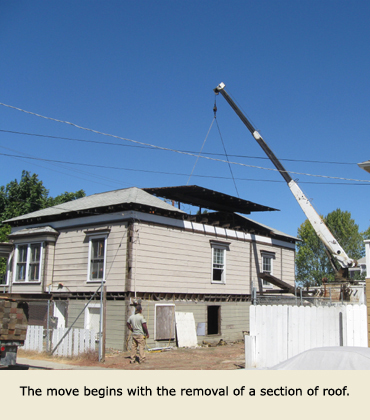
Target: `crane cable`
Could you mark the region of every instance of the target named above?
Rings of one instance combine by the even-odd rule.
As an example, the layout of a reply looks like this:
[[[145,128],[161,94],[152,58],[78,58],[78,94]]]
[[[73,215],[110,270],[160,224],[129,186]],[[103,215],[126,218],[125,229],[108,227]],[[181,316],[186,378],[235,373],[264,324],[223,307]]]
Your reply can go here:
[[[230,170],[231,175],[235,188],[238,198],[240,198],[236,183],[232,169],[229,159],[229,157],[226,150],[222,135],[220,129],[217,119],[216,118],[216,123],[220,137],[223,147],[225,156],[227,160],[228,165]],[[217,112],[217,107],[216,110]]]
[[[223,147],[224,151],[230,171],[231,175],[236,191],[238,198],[240,198],[238,190],[236,184],[232,169],[230,163],[228,155],[226,151],[225,145],[223,140],[218,122],[216,118],[217,108],[216,100],[217,96],[218,95],[215,95],[214,108],[213,107],[214,114],[214,118],[216,121],[216,123],[220,137]]]
[[[186,185],[189,185],[189,183],[194,171],[200,156],[202,152],[209,134],[215,120],[217,126],[221,141],[230,171],[231,175],[235,188],[237,196],[240,197],[239,194],[234,176],[229,159],[225,146],[223,139],[218,122],[216,116],[217,111],[216,94],[215,97],[214,106],[213,108],[214,116],[206,136],[203,143],[200,151],[198,155],[195,163],[188,180]]]
[[[205,145],[207,139],[209,135],[211,129],[216,118],[216,116],[214,116],[203,143],[200,151],[197,157],[196,161],[189,177],[186,185],[189,185],[190,180],[192,176],[198,161],[201,155],[203,149]]]

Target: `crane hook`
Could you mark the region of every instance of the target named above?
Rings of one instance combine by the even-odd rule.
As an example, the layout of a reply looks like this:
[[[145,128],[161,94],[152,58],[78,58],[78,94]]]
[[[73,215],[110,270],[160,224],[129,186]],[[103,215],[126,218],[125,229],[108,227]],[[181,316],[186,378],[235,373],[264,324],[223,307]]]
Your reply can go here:
[[[215,100],[213,110],[214,114],[214,118],[216,118],[217,107],[216,104],[216,98]]]

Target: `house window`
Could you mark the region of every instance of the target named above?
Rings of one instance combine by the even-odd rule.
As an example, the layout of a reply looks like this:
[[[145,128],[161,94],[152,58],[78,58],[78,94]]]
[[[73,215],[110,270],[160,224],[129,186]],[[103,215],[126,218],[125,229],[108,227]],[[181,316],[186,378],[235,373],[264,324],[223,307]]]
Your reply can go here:
[[[41,279],[41,267],[42,247],[42,243],[36,243],[32,244],[17,245],[16,249],[16,261],[15,282],[39,282]]]
[[[273,261],[275,258],[275,253],[263,252],[261,252],[262,260],[262,272],[267,273],[272,275],[273,273]],[[263,286],[268,287],[272,287],[271,283],[265,280],[263,280]]]
[[[93,236],[89,238],[89,256],[88,277],[88,281],[100,281],[105,280],[105,273],[106,251],[106,236],[102,237],[93,237]]]
[[[222,284],[226,282],[226,252],[229,248],[229,243],[215,242],[217,241],[210,241],[212,248],[212,283],[222,283]]]
[[[212,280],[216,282],[224,282],[225,274],[225,250],[223,249],[217,248],[213,248],[213,273]]]
[[[40,244],[32,244],[30,247],[30,254],[29,275],[29,280],[32,281],[38,281],[39,277],[41,249]]]

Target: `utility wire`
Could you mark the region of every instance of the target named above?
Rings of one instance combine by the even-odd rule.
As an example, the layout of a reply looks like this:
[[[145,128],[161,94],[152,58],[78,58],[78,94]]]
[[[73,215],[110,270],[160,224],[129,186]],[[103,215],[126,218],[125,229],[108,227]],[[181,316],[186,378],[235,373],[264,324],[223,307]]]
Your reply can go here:
[[[108,145],[124,147],[142,148],[147,149],[152,149],[152,147],[148,146],[132,145],[119,143],[99,141],[95,140],[90,140],[73,138],[56,136],[38,134],[36,133],[30,133],[7,130],[0,129],[0,131],[5,133],[23,135],[39,137],[46,138],[57,139],[80,142],[100,144],[101,145]],[[284,161],[296,162],[313,163],[326,164],[349,165],[357,165],[357,162],[348,162],[326,161],[299,159],[283,158],[278,159]],[[229,157],[244,158],[250,159],[254,159],[271,160],[267,157],[263,156],[256,156],[233,154],[228,154]],[[207,152],[203,152],[203,155],[218,156],[223,156],[222,153]],[[197,152],[184,150],[180,150],[181,152],[194,154]]]
[[[89,172],[80,169],[64,166],[69,163],[60,161],[60,163],[56,162],[50,162],[56,167],[70,171],[68,172],[64,172],[60,170],[41,165],[35,163],[36,166],[49,170],[76,178],[86,181],[91,182],[91,180],[69,173],[72,171],[76,173],[93,177],[101,180],[110,182],[110,184],[104,183],[95,180],[92,182],[102,184],[100,185],[110,186],[112,183],[117,184],[122,186],[122,182],[115,179],[110,178],[99,175],[95,173]],[[19,160],[24,162],[24,159],[35,159],[39,160],[41,158],[36,158],[36,157],[26,153],[21,154],[23,155],[15,155],[13,159]],[[3,149],[9,150],[13,152],[22,153],[18,151],[4,146],[0,146]]]
[[[55,163],[61,163],[71,165],[77,165],[84,166],[97,167],[105,169],[111,169],[129,171],[150,173],[166,175],[187,176],[189,175],[185,173],[179,173],[160,171],[153,171],[149,170],[128,168],[111,166],[100,165],[77,162],[65,161],[32,157],[2,153],[0,153],[0,156],[4,156],[8,157],[34,160]],[[300,183],[325,185],[323,184],[334,185],[364,185],[368,186],[370,183],[370,181],[366,181],[356,180],[356,183],[342,182],[324,182],[304,181],[300,181]],[[281,180],[268,180],[248,178],[234,178],[237,180],[251,181],[266,182],[286,182]],[[224,179],[232,179],[229,177],[218,176],[212,175],[192,175],[195,177],[205,178]],[[358,182],[364,182],[360,184]],[[351,181],[350,179],[347,181]]]
[[[26,113],[32,115],[45,119],[66,124],[70,125],[83,130],[123,140],[142,145],[149,146],[155,149],[171,151],[175,153],[191,156],[198,156],[193,153],[184,152],[179,150],[154,145],[122,137],[115,135],[102,132],[84,127],[78,125],[70,122],[48,117],[6,104],[0,102],[0,105]],[[365,182],[370,183],[370,180],[349,179],[342,177],[335,177],[323,175],[318,175],[306,173],[291,171],[284,171],[290,174],[301,175],[330,179],[344,180],[348,181],[361,182]],[[255,165],[249,165],[236,162],[229,162],[232,164],[253,168],[277,172],[284,172],[274,168],[267,168]],[[219,161],[217,162],[227,163],[227,161],[220,159],[211,158],[206,156],[200,156],[201,158],[213,161]]]

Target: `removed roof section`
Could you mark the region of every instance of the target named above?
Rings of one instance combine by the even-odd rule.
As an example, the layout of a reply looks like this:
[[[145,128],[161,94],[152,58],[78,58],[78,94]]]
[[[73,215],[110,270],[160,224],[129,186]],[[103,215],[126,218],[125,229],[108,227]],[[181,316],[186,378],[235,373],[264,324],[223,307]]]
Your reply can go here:
[[[145,188],[144,191],[159,197],[161,197],[179,202],[206,209],[225,212],[235,212],[245,214],[250,214],[251,212],[264,211],[278,211],[277,209],[261,205],[256,203],[215,191],[194,185],[192,186],[184,186],[155,188]]]

